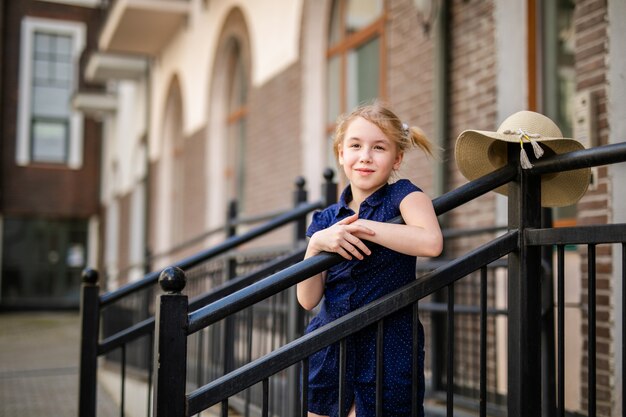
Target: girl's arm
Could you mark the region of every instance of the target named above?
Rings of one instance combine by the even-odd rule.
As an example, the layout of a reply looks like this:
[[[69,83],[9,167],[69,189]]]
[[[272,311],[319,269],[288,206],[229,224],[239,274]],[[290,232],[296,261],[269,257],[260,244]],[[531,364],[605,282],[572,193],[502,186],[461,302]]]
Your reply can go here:
[[[323,252],[336,252],[349,261],[353,256],[359,259],[363,259],[364,255],[369,255],[371,252],[360,238],[367,236],[372,236],[375,232],[365,225],[355,223],[359,216],[355,215],[348,217],[329,227],[313,234],[309,241],[305,255],[305,259]],[[297,298],[302,307],[308,310],[313,309],[320,301],[323,295],[326,275],[325,271],[297,284]],[[358,233],[361,237],[357,237]]]
[[[400,205],[400,211],[405,223],[404,225],[387,223],[361,219],[354,223],[361,224],[374,231],[374,234],[367,234],[356,233],[356,237],[376,243],[393,250],[407,255],[425,257],[436,257],[443,251],[443,238],[435,212],[429,197],[424,192],[412,192],[403,199]]]

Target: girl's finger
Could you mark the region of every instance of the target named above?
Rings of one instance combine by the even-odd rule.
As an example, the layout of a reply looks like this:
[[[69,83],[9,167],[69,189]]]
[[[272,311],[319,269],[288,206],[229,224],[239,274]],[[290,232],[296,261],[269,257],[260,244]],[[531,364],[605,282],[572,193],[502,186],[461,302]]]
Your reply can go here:
[[[375,231],[365,226],[361,225],[350,225],[346,227],[346,230],[351,233],[358,233],[356,232],[364,233],[370,235],[375,235]]]
[[[358,214],[354,214],[345,218],[338,222],[336,223],[339,224],[346,225],[352,223],[358,219]]]
[[[363,256],[361,252],[354,246],[347,241],[346,241],[342,248],[351,256],[353,256],[362,261],[363,257]]]

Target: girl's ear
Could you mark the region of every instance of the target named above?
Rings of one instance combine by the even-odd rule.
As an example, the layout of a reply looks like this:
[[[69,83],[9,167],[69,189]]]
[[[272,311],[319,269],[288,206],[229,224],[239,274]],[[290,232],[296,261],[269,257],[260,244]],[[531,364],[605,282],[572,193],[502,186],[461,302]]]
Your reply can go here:
[[[338,162],[340,166],[342,166],[344,161],[343,158],[343,148],[342,146],[338,146]]]
[[[395,159],[393,167],[394,170],[398,170],[400,168],[403,158],[403,152],[398,152]]]

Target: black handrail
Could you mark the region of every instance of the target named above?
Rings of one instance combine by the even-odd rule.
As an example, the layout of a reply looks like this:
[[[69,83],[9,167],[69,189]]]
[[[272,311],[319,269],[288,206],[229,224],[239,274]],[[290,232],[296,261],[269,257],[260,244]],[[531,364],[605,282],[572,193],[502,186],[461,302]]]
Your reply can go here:
[[[189,314],[189,334],[194,333],[228,316],[244,309],[299,282],[298,278],[293,275],[295,269],[303,268],[311,276],[323,271],[344,260],[340,255],[331,253],[323,253],[314,257],[308,258],[300,263],[255,283],[248,287],[221,299]],[[468,183],[449,193],[434,199],[433,204],[436,213],[440,215],[464,203],[504,184],[512,179],[516,173],[515,169],[510,166],[506,166],[473,182]],[[397,216],[388,222],[392,223],[403,223],[401,216]]]
[[[199,252],[173,264],[175,266],[181,269],[185,270],[231,250],[239,246],[278,228],[301,218],[312,211],[319,209],[323,207],[323,203],[319,201],[311,203],[304,203],[292,210],[286,213],[242,234],[228,238],[223,242],[206,250]],[[111,292],[103,294],[100,298],[100,302],[102,307],[106,306],[139,290],[155,285],[157,282],[161,271],[159,270],[147,274],[144,278],[126,285]]]
[[[272,273],[285,268],[303,259],[305,249],[298,249],[293,252],[270,261],[263,266],[249,273],[228,281],[206,293],[198,296],[191,300],[189,304],[190,309],[199,309],[207,305],[250,285]],[[152,316],[134,325],[107,337],[100,342],[98,348],[98,355],[102,355],[111,351],[119,347],[124,344],[151,333],[154,329],[155,318]]]
[[[96,270],[86,269],[83,274],[83,282],[81,300],[81,316],[83,320],[80,351],[81,359],[80,375],[81,387],[79,398],[79,416],[84,417],[95,416],[95,401],[97,357],[116,348],[122,348],[122,354],[124,358],[126,344],[143,336],[152,335],[155,328],[155,317],[148,318],[108,337],[99,343],[99,326],[101,309],[140,290],[153,286],[158,279],[160,272],[156,271],[145,275],[142,279],[100,296]],[[303,241],[306,224],[306,215],[335,201],[337,192],[336,185],[333,181],[334,174],[331,169],[326,169],[323,175],[325,179],[322,188],[322,198],[316,202],[307,203],[307,193],[305,189],[305,181],[302,177],[296,178],[296,189],[293,195],[295,205],[293,209],[281,213],[269,221],[238,236],[232,236],[220,245],[193,255],[176,263],[179,268],[186,269],[207,261],[211,258],[225,253],[241,245],[275,230],[282,226],[292,223],[296,225],[295,242]],[[227,283],[207,294],[199,296],[191,302],[194,308],[198,308],[276,271],[296,262],[304,256],[304,248],[299,248],[290,254],[276,259],[267,263],[256,271],[240,277],[234,277]],[[237,213],[229,210],[227,233],[234,233],[234,225],[262,220],[262,216],[237,219]],[[122,360],[122,374],[124,374],[126,363]],[[150,366],[148,377],[151,381],[152,370]],[[149,398],[152,389],[149,382]]]
[[[509,382],[514,381],[531,361],[537,362],[538,354],[535,325],[541,320],[536,308],[539,259],[526,240],[533,235],[532,228],[536,228],[538,207],[539,185],[537,174],[568,170],[626,161],[626,142],[547,158],[537,162],[534,169],[524,171],[519,168],[516,154],[509,150],[510,165],[443,196],[433,201],[436,213],[441,214],[478,196],[516,179],[509,197],[510,228],[522,231],[521,237],[516,230],[494,240],[494,244],[510,238],[515,242],[503,249],[506,254],[516,249],[520,251],[508,266],[516,272],[510,277],[513,290],[522,289],[526,295],[533,293],[533,297],[519,301],[509,295],[509,300],[513,323],[509,336],[509,343],[523,342],[509,348],[510,366],[515,374],[509,375]],[[220,300],[195,311],[183,314],[187,334],[191,334],[212,323],[253,304],[342,261],[340,255],[323,253],[299,263]],[[202,410],[201,406],[206,404],[207,392],[220,392],[218,402],[239,391],[244,388],[262,380],[267,384],[269,373],[252,383],[250,372],[256,372],[251,363],[195,391],[186,398],[188,416]],[[528,415],[537,411],[537,405],[525,400],[537,398],[538,382],[535,370],[524,377],[523,384],[532,384],[533,389],[525,392],[517,391],[519,384],[514,383],[509,401],[509,411],[516,415]],[[385,297],[360,310],[336,321],[337,328],[329,338],[334,342],[356,330],[355,325],[375,322],[368,314],[381,314],[376,308],[389,299]],[[261,361],[275,362],[282,361],[288,366],[307,357],[312,351],[303,351],[298,343],[304,343],[320,333],[315,332],[265,357]],[[452,283],[442,283],[434,280],[434,273],[409,285],[413,289],[422,288],[421,294],[430,294],[429,288],[434,291]],[[472,259],[463,257],[464,261],[458,264],[459,269],[469,268],[464,276],[483,266],[471,269]],[[533,312],[528,323],[521,323],[521,318],[528,312]],[[522,207],[516,206],[522,196],[531,200]],[[530,285],[523,284],[529,273],[534,277]],[[447,270],[458,263],[453,261],[440,269]],[[397,297],[406,297],[406,291],[400,291]],[[328,338],[319,348],[332,343]],[[402,218],[394,218],[392,222],[402,222]],[[521,349],[531,350],[526,354]]]
[[[306,358],[324,347],[337,342],[353,333],[366,327],[434,292],[446,287],[455,281],[506,255],[517,247],[518,231],[511,231],[497,238],[493,241],[455,260],[435,271],[405,286],[306,335],[282,347],[271,353],[211,382],[187,395],[187,415],[193,415],[282,370]],[[308,269],[304,267],[294,272],[300,280],[308,278]]]

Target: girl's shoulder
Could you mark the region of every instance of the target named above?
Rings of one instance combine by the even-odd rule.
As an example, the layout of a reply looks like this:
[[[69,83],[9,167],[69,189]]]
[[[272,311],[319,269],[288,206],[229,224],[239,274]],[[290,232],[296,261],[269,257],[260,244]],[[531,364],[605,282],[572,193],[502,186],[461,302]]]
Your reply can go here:
[[[316,232],[323,229],[327,228],[335,222],[336,215],[340,204],[336,203],[329,206],[322,210],[317,211],[313,213],[311,222],[307,230],[306,234],[309,238]]]
[[[420,192],[423,190],[408,179],[400,179],[395,182],[391,184],[391,189],[395,192],[407,191],[410,192],[408,193],[417,191]]]
[[[420,188],[407,179],[401,179],[389,185],[387,196],[388,200],[394,205],[398,206],[405,197],[410,194],[414,192],[422,192],[421,188]]]

